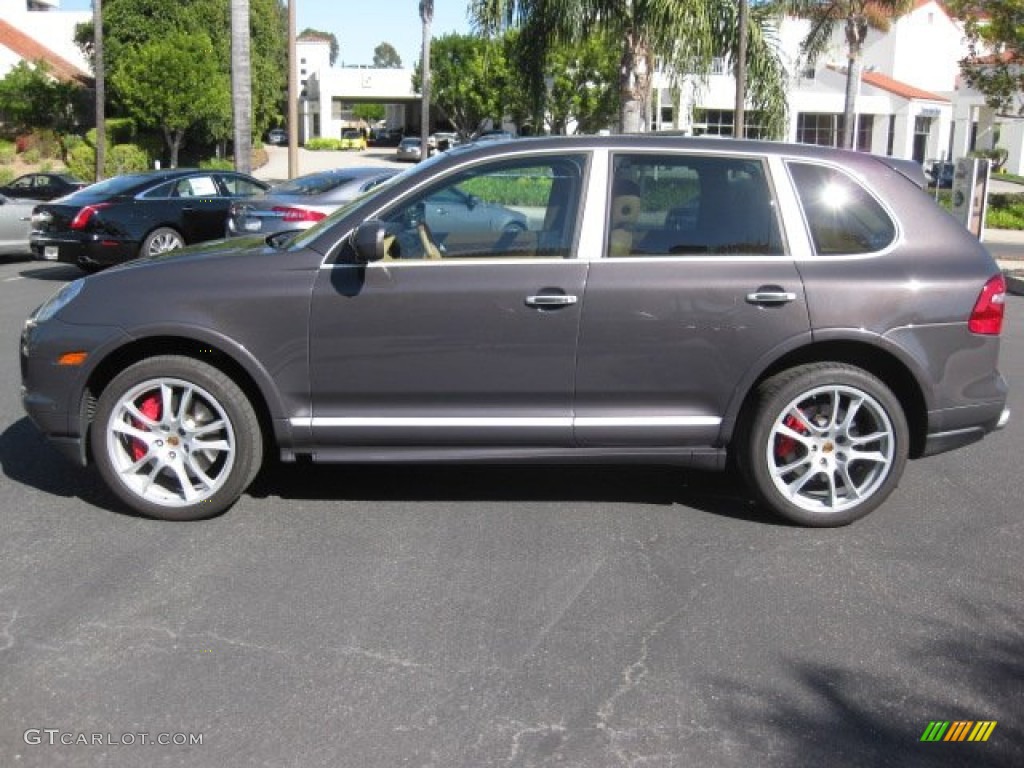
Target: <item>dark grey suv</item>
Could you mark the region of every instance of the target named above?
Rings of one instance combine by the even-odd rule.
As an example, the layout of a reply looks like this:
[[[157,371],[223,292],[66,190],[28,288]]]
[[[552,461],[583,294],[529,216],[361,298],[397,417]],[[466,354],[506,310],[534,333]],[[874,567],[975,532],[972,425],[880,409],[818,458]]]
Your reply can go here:
[[[828,526],[848,523],[878,507],[895,488],[908,460],[969,444],[1006,423],[1006,383],[996,367],[1006,285],[990,254],[904,174],[905,165],[882,158],[794,145],[649,137],[594,137],[493,142],[440,153],[300,234],[235,239],[146,258],[68,284],[26,321],[21,346],[24,406],[37,426],[74,461],[94,464],[125,504],[154,518],[193,519],[220,513],[246,491],[268,449],[290,462],[304,456],[320,462],[657,462],[720,470],[733,458],[762,505],[802,524]],[[524,226],[509,228],[481,216],[477,227],[450,227],[428,205],[453,189],[475,204],[517,211]]]

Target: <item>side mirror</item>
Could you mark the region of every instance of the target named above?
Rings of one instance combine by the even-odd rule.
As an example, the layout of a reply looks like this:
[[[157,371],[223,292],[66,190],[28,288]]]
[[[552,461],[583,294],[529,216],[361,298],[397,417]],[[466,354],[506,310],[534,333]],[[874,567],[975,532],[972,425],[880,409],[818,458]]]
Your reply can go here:
[[[382,221],[370,219],[359,225],[350,236],[349,243],[355,255],[357,263],[368,263],[378,261],[385,257],[385,244],[386,226]]]
[[[471,210],[475,209],[480,203],[480,197],[471,194],[467,196],[466,203],[468,209]]]

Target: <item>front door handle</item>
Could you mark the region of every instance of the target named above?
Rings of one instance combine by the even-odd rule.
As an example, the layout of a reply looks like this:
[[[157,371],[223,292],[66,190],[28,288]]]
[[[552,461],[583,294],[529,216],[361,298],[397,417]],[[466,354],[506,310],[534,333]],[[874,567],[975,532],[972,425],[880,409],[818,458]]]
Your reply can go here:
[[[538,295],[526,296],[526,305],[533,307],[550,308],[570,306],[576,304],[578,300],[577,296],[560,294],[544,294]]]
[[[753,292],[746,294],[746,302],[758,305],[777,305],[789,303],[795,301],[798,296],[793,292],[789,292],[779,286],[771,285],[767,286],[762,286]]]

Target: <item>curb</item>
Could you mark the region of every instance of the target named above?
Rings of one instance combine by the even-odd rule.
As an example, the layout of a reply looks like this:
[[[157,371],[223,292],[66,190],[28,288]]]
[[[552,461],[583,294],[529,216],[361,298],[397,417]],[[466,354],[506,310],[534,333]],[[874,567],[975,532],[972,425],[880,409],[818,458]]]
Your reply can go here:
[[[1024,269],[1016,269],[1012,270],[1004,269],[1003,273],[1005,277],[1008,292],[1015,295],[1024,296]]]

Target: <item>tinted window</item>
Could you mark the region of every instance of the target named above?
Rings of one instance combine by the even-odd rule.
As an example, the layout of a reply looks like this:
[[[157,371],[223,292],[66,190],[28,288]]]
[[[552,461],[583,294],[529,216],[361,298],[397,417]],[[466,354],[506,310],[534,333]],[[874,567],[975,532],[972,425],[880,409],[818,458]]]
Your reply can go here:
[[[789,165],[816,251],[820,254],[853,254],[879,251],[891,244],[896,235],[896,228],[892,220],[876,199],[859,184],[842,172],[830,167],[793,162]]]
[[[234,197],[248,197],[260,194],[264,192],[265,188],[243,177],[232,175],[222,175],[219,178],[225,194]]]
[[[566,258],[570,256],[584,165],[583,157],[564,157],[491,162],[454,175],[416,195],[381,217],[388,226],[388,259],[525,258]]]
[[[159,185],[143,193],[142,197],[151,199],[158,198],[167,198],[171,196],[176,182],[172,181]]]
[[[782,254],[784,250],[774,203],[763,162],[757,160],[710,156],[616,155],[613,162],[613,175],[608,218],[607,255],[612,256],[670,256],[692,254]]]

